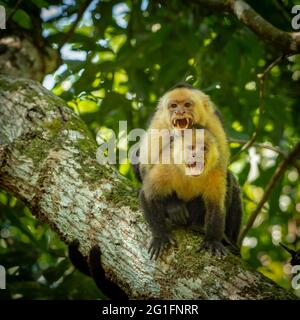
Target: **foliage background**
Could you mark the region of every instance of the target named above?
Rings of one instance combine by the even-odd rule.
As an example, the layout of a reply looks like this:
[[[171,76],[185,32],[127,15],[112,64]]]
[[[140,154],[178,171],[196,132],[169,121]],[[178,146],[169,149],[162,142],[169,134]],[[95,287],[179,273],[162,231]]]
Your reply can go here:
[[[13,1],[0,1],[11,15],[9,19],[21,28],[35,32],[37,26],[42,29],[43,35],[62,55],[61,65],[55,73],[45,78],[44,85],[66,101],[82,117],[96,137],[98,130],[112,129],[118,133],[118,120],[128,120],[128,130],[137,127],[145,128],[160,95],[179,81],[187,81],[209,94],[223,114],[227,131],[231,138],[248,140],[255,130],[258,121],[259,93],[258,75],[281,53],[265,44],[231,15],[211,12],[199,6],[196,1],[151,1],[143,0],[119,1],[115,0],[99,1],[60,1],[32,0],[19,2]],[[0,263],[8,268],[7,290],[0,290],[0,299],[87,299],[104,298],[91,280],[73,269],[67,257],[66,247],[50,229],[47,225],[40,224],[20,202],[5,192],[0,192]],[[284,287],[290,288],[289,255],[278,246],[280,240],[294,248],[300,247],[300,192],[299,175],[291,165],[282,177],[243,243],[242,256],[251,265]],[[266,82],[262,127],[257,142],[268,143],[287,152],[300,140],[300,56],[295,54],[273,68]],[[243,189],[245,213],[243,223],[247,221],[281,159],[275,152],[263,148],[253,147],[238,157],[231,167]],[[253,8],[274,25],[284,30],[291,31],[291,7],[298,1],[282,0],[256,1],[247,1]],[[119,165],[119,171],[130,179],[134,179],[129,165]],[[85,11],[73,32],[69,32],[81,11]],[[239,150],[240,145],[232,144],[232,155]]]

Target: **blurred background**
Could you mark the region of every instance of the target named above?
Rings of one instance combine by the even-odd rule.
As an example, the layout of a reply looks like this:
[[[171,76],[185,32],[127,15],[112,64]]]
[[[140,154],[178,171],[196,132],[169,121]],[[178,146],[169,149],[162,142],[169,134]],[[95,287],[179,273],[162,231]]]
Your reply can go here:
[[[10,0],[0,2],[6,8],[9,24],[33,35],[42,36],[61,56],[58,69],[43,79],[43,85],[65,101],[86,123],[95,137],[99,130],[111,129],[118,133],[119,120],[128,120],[128,130],[135,128],[145,128],[160,95],[180,81],[187,81],[211,96],[223,115],[227,132],[232,141],[248,141],[256,128],[259,117],[260,74],[280,55],[279,51],[263,43],[255,34],[229,14],[210,11],[198,5],[196,1],[101,0],[85,1]],[[48,226],[38,222],[24,205],[12,196],[0,190],[0,264],[7,267],[7,290],[0,290],[0,299],[100,299],[104,298],[91,279],[76,271],[68,259],[66,246]],[[284,59],[271,70],[265,82],[261,129],[254,146],[237,156],[231,166],[243,190],[244,213],[243,224],[247,222],[278,165],[300,138],[300,55],[294,55]],[[295,249],[300,248],[300,199],[299,168],[290,165],[278,181],[272,193],[243,242],[242,257],[253,267],[285,288],[291,288],[289,256],[279,245],[280,241]],[[275,26],[291,32],[291,7],[299,1],[281,0],[258,1],[247,1],[254,9]],[[128,164],[118,166],[119,172],[134,181],[134,176]],[[231,151],[233,155],[241,149],[241,143],[231,143]]]

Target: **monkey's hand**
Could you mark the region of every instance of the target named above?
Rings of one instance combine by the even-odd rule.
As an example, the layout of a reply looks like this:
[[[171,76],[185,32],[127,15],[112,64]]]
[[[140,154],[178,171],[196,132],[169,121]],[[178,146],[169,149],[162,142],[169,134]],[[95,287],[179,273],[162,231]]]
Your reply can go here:
[[[172,244],[175,245],[176,243],[172,236],[168,234],[161,236],[154,236],[151,241],[148,251],[148,252],[150,255],[150,261],[153,257],[155,261],[157,259],[168,244]]]
[[[198,251],[199,251],[203,249],[209,250],[211,253],[221,257],[227,256],[227,250],[220,241],[203,239],[205,240],[202,242]]]
[[[175,202],[171,202],[167,204],[166,208],[168,215],[168,216],[173,223],[181,225],[186,225],[188,221],[189,213],[187,209],[185,204],[182,202],[177,201]]]
[[[241,257],[240,250],[240,249],[237,244],[232,241],[225,235],[224,236],[224,237],[222,241],[223,245],[227,248],[228,248],[229,251],[233,253],[233,254],[238,256]]]

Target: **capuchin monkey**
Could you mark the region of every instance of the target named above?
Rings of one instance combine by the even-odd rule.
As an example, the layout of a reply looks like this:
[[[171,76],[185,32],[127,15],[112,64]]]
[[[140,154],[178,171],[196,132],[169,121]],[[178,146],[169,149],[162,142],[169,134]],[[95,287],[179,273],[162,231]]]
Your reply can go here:
[[[227,169],[230,154],[227,139],[218,110],[204,93],[188,85],[181,84],[166,93],[159,101],[156,111],[140,147],[140,160],[145,154],[148,161],[155,152],[159,161],[149,164],[141,162],[133,166],[136,176],[142,183],[142,188],[140,192],[140,201],[144,216],[152,231],[152,238],[149,250],[150,258],[158,258],[165,247],[169,243],[174,243],[167,225],[168,219],[175,224],[183,226],[189,226],[200,232],[204,231],[204,240],[199,249],[203,247],[220,256],[226,255],[227,251],[222,242],[236,246],[240,228],[242,213],[242,204],[240,196],[240,189],[235,178]],[[150,141],[153,137],[153,129],[166,129],[173,133],[170,139],[164,139],[164,133],[159,141],[158,151],[153,149]],[[204,133],[203,156],[199,158],[193,150],[197,149],[197,128],[203,129]],[[171,151],[171,164],[162,163],[163,150],[168,147]],[[184,138],[188,131],[192,131],[192,140],[186,144],[177,144],[179,140]],[[175,162],[187,149],[192,150],[189,157],[179,164]]]

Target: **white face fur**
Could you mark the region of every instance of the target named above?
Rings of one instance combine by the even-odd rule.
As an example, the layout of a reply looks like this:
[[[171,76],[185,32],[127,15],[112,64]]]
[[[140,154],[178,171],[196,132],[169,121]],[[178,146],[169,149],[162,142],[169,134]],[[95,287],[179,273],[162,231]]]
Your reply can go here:
[[[173,148],[174,162],[180,169],[185,175],[196,177],[203,173],[207,173],[216,165],[219,158],[219,154],[214,136],[207,130],[191,129],[184,130],[184,134],[180,134],[175,137],[173,143]]]
[[[200,124],[205,126],[208,113],[214,112],[213,108],[208,96],[200,91],[195,89],[182,88],[178,88],[166,93],[160,100],[158,109],[160,116],[168,122],[168,127],[170,128],[182,130],[184,129],[191,128],[195,124]]]

